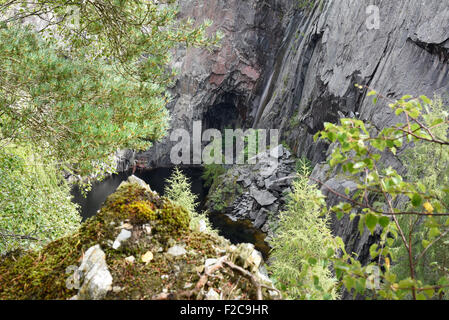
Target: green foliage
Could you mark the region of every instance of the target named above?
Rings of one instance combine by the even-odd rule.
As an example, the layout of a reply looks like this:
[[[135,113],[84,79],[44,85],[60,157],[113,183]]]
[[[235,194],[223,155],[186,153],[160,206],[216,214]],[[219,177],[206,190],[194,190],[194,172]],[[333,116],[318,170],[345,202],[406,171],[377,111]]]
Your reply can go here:
[[[1,201],[8,201],[0,210],[2,227],[9,231],[46,233],[50,239],[72,230],[75,224],[74,207],[70,206],[68,188],[60,177],[62,171],[90,180],[115,170],[111,156],[119,149],[146,150],[166,133],[169,117],[166,105],[169,100],[166,88],[171,85],[174,72],[167,69],[171,50],[180,45],[191,46],[211,46],[218,43],[220,35],[207,36],[206,30],[211,21],[198,24],[191,20],[179,21],[174,0],[160,2],[148,1],[49,1],[39,0],[34,2],[14,0],[0,2],[0,134],[0,146],[11,148],[2,150],[2,165],[12,171],[3,173],[0,180],[4,187]],[[38,154],[40,163],[46,158],[46,165],[42,166],[38,176],[31,178],[27,167],[29,158]],[[19,151],[23,161],[8,155]],[[33,18],[40,22],[25,28]],[[26,145],[26,152],[17,147]],[[36,30],[41,23],[46,27]],[[47,186],[43,181],[52,181]],[[56,204],[60,210],[55,213]]]
[[[323,215],[323,209],[325,205],[324,197],[315,185],[309,183],[310,170],[305,162],[301,168],[303,173],[293,184],[294,190],[290,195],[286,210],[280,214],[279,226],[271,244],[273,248],[271,256],[272,264],[269,266],[278,288],[282,290],[288,299],[314,300],[331,299],[337,299],[339,295],[337,289],[337,282],[330,272],[328,259],[336,254],[339,244],[332,235],[328,225],[328,217]]]
[[[170,200],[177,205],[184,208],[189,212],[191,220],[190,225],[191,230],[199,230],[201,221],[205,224],[207,232],[212,232],[212,228],[206,214],[204,213],[198,213],[196,210],[198,203],[197,202],[198,196],[191,191],[191,183],[189,180],[177,166],[175,168],[170,178],[166,180],[166,186],[164,191],[164,195]]]
[[[204,165],[204,171],[202,177],[204,181],[204,185],[207,187],[211,187],[213,186],[215,181],[218,181],[218,177],[222,176],[225,172],[226,174],[226,170],[222,165],[216,164],[212,164],[208,165]]]
[[[309,10],[313,9],[313,8],[315,4],[315,0],[297,0],[297,5],[299,9]]]
[[[76,230],[80,224],[81,218],[78,212],[78,207],[71,202],[70,189],[60,172],[48,160],[41,156],[39,151],[27,146],[19,147],[13,146],[0,149],[0,254],[19,248],[23,249],[38,248],[49,242]]]
[[[449,153],[443,146],[422,142],[417,142],[413,149],[407,150],[399,156],[408,171],[404,178],[409,181],[419,181],[429,190],[433,190],[438,198],[442,200],[443,205],[449,209],[449,196],[443,192],[443,188],[449,188]],[[431,285],[437,285],[440,278],[444,277],[449,278],[449,255],[449,240],[445,238],[431,246],[416,265],[415,272],[417,278]],[[423,246],[422,239],[426,239],[430,236],[440,236],[440,231],[431,226],[426,225],[423,221],[419,221],[414,227],[412,235],[412,241],[415,245],[415,252],[421,252],[426,248]],[[396,249],[394,252],[398,260],[393,269],[401,278],[405,278],[408,273],[407,252],[398,240],[395,245]],[[427,123],[432,123],[438,119],[447,117],[447,111],[445,111],[441,100],[437,98],[433,102],[428,105],[429,113],[422,116]],[[410,232],[410,226],[414,224],[414,217],[399,217],[398,221],[405,233]],[[434,131],[437,136],[443,137],[449,128],[447,124],[435,128]],[[436,221],[441,225],[445,224],[446,218],[442,217],[435,217]],[[419,197],[415,201],[420,202]],[[405,208],[410,211],[413,208]]]
[[[167,112],[164,108],[166,99],[161,96],[164,88],[131,82],[120,76],[111,77],[112,68],[101,63],[67,58],[59,54],[32,31],[20,28],[5,29],[0,29],[0,67],[5,75],[0,80],[0,86],[12,90],[2,90],[0,128],[0,141],[30,141],[37,146],[48,146],[42,150],[55,159],[61,159],[77,173],[85,175],[95,170],[97,162],[108,161],[110,155],[121,147],[143,150],[149,147],[152,142],[163,135],[167,126]]]
[[[305,176],[310,175],[310,172],[312,172],[312,164],[310,160],[305,157],[302,157],[296,161],[295,167],[297,172],[299,176]]]
[[[98,0],[94,2],[90,1],[38,0],[31,5],[28,1],[14,0],[12,1],[0,1],[0,8],[2,15],[1,21],[12,24],[23,21],[24,17],[36,17],[48,12],[45,16],[49,27],[41,33],[50,39],[57,39],[61,46],[70,47],[70,54],[84,56],[89,60],[100,59],[109,61],[117,68],[118,74],[123,74],[133,79],[164,86],[171,83],[173,73],[166,70],[166,66],[170,59],[170,50],[178,45],[195,46],[205,46],[216,44],[221,36],[215,35],[208,37],[205,30],[213,23],[207,20],[200,24],[196,24],[192,19],[178,20],[178,10],[175,0],[168,0],[160,2],[139,0],[135,1],[116,1]]]
[[[118,148],[145,150],[166,133],[168,122],[168,113],[165,107],[169,98],[165,91],[167,86],[171,84],[173,72],[166,71],[171,49],[179,45],[207,46],[217,43],[218,37],[208,37],[205,32],[211,21],[195,26],[193,21],[177,21],[177,10],[172,0],[167,1],[164,5],[146,1],[47,1],[39,0],[31,7],[27,1],[2,1],[0,8],[1,19],[0,32],[0,69],[3,75],[0,81],[0,142],[32,143],[54,158],[64,163],[65,169],[79,175],[87,176],[102,166]],[[40,34],[27,28],[20,23],[25,16],[38,16],[43,12],[48,12],[51,26]],[[79,20],[73,24],[72,18]]]
[[[351,219],[359,217],[359,231],[362,235],[367,230],[373,234],[377,229],[381,231],[380,242],[373,245],[370,250],[373,263],[363,266],[350,253],[344,252],[340,259],[334,259],[334,268],[339,279],[349,291],[354,289],[356,293],[387,299],[426,299],[447,294],[449,279],[445,272],[441,273],[442,277],[426,282],[433,277],[420,278],[416,270],[432,247],[443,241],[449,232],[449,224],[446,201],[449,191],[447,184],[447,150],[448,113],[441,110],[432,113],[431,108],[440,105],[424,96],[416,98],[407,95],[389,105],[395,114],[402,117],[405,122],[380,130],[354,119],[341,119],[341,125],[326,123],[325,130],[315,135],[335,144],[329,163],[332,168],[339,166],[345,174],[358,181],[358,189],[353,197],[349,197],[349,192],[340,195],[336,190],[328,189],[345,201],[332,208],[340,220],[345,215],[350,215]],[[395,156],[405,144],[413,148],[406,152],[409,160],[417,161],[408,163],[409,175],[404,177],[391,167],[382,167],[379,162],[385,152]],[[390,266],[406,258],[407,276]],[[424,157],[433,157],[438,154],[443,155],[438,159],[427,159],[427,166],[433,161],[437,161],[436,168],[426,168]],[[387,100],[372,89],[367,96],[375,96],[374,103],[380,98]],[[402,253],[406,252],[406,256],[397,256],[399,242],[403,248]],[[435,261],[428,261],[427,270],[434,266]],[[369,199],[373,197],[377,199],[373,204]],[[418,154],[428,150],[430,154]]]
[[[158,233],[168,236],[188,230],[191,221],[190,212],[185,208],[180,206],[166,198],[160,198],[157,194],[150,191],[135,184],[128,183],[121,187],[112,195],[108,199],[97,216],[103,219],[128,220],[133,224],[137,224],[141,225],[150,222],[152,226]]]
[[[191,190],[191,184],[189,180],[182,172],[179,167],[175,167],[171,177],[166,180],[166,186],[164,191],[164,195],[172,201],[181,206],[185,208],[190,212],[195,212],[196,208],[198,205],[197,201],[198,197]]]

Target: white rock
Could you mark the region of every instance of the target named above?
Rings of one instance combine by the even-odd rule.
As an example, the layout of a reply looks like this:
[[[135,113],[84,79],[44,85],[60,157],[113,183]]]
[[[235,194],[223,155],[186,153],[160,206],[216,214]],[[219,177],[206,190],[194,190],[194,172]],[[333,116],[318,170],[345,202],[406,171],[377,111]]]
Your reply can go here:
[[[151,235],[152,231],[152,229],[150,224],[145,224],[143,227],[144,232],[148,235]]]
[[[181,256],[186,254],[187,252],[184,247],[178,246],[180,245],[176,245],[168,249],[167,253],[172,256],[176,257]]]
[[[206,293],[205,298],[205,300],[221,300],[220,297],[220,296],[213,288],[209,288],[211,289]]]
[[[115,240],[112,247],[114,248],[112,249],[117,249],[120,247],[121,243],[122,242],[130,238],[131,238],[132,233],[130,231],[123,229],[122,229],[120,233]]]
[[[284,149],[283,145],[278,145],[278,146],[271,149],[270,148],[270,153],[271,157],[273,157],[277,159],[281,158],[284,154]]]
[[[199,222],[198,229],[199,232],[206,232],[207,229],[207,225],[205,221],[204,220],[200,220]]]
[[[262,254],[258,251],[257,250],[253,250],[250,256],[247,261],[248,261],[248,264],[252,266],[252,270],[258,270],[263,260]]]
[[[207,259],[205,262],[205,268],[209,267],[217,263],[218,261],[218,259]]]
[[[83,273],[83,283],[80,288],[78,294],[79,299],[98,300],[104,298],[108,291],[112,290],[112,284],[113,280],[106,263],[105,254],[101,249],[99,245],[97,245],[90,248],[85,252],[81,265],[78,270]]]
[[[134,264],[135,260],[135,257],[134,256],[130,256],[126,258],[125,259],[125,260],[127,263]]]
[[[114,293],[118,293],[122,291],[123,289],[119,286],[114,286],[112,289],[112,290]]]

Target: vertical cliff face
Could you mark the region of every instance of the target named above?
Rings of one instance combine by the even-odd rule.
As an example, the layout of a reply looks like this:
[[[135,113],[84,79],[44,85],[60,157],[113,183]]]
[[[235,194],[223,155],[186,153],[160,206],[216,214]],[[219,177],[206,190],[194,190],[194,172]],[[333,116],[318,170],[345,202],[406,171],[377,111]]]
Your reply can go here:
[[[285,54],[278,56],[278,68],[273,71],[274,76],[270,85],[271,94],[260,105],[255,127],[274,127],[283,129],[283,135],[298,155],[306,155],[317,163],[325,158],[326,147],[313,144],[312,135],[322,128],[323,121],[334,122],[343,115],[348,116],[356,115],[362,119],[371,121],[381,128],[396,121],[393,115],[386,104],[374,105],[354,87],[355,83],[370,86],[392,98],[398,98],[405,94],[444,94],[449,86],[448,64],[449,28],[447,23],[449,16],[448,1],[429,0],[420,2],[404,0],[400,1],[376,1],[380,16],[380,28],[371,30],[366,27],[368,15],[365,10],[373,1],[348,0],[334,1],[324,1],[305,17],[300,11],[292,19],[295,24],[295,34],[290,37]]]
[[[179,71],[176,84],[171,90],[173,100],[169,106],[171,113],[171,128],[176,129],[181,128],[191,131],[193,121],[201,119],[204,127],[221,129],[225,127],[237,125],[247,127],[252,125],[256,106],[278,52],[292,8],[296,2],[295,0],[244,1],[238,0],[200,0],[184,1],[179,1],[181,18],[191,17],[199,22],[209,18],[214,23],[209,32],[221,31],[224,35],[220,47],[210,51],[202,49],[179,49],[174,53],[173,66]],[[170,165],[170,149],[172,145],[167,136],[164,141],[156,145],[149,151],[138,156],[147,160],[150,166]]]
[[[381,101],[375,107],[371,100],[355,88],[354,84],[368,85],[391,98],[399,98],[406,94],[442,95],[443,100],[448,100],[446,93],[449,88],[449,24],[449,1],[430,0],[424,1],[394,1],[380,0],[374,2],[379,8],[380,28],[369,30],[366,25],[368,16],[367,7],[373,2],[366,0],[327,0],[318,5],[308,14],[298,12],[290,19],[293,24],[286,42],[282,44],[284,51],[279,51],[277,63],[272,71],[271,81],[264,90],[266,95],[259,105],[254,126],[261,128],[281,128],[282,137],[292,148],[297,156],[308,156],[316,165],[313,175],[337,190],[345,190],[352,183],[340,179],[333,173],[328,171],[328,167],[319,163],[325,160],[329,146],[313,142],[313,135],[323,128],[323,122],[337,122],[340,117],[354,117],[373,122],[379,129],[398,121],[386,103]],[[333,225],[334,232],[345,240],[348,249],[358,254],[362,261],[369,259],[369,247],[374,239],[367,235],[360,238],[357,234],[357,220],[352,223],[348,220],[338,221],[334,218]],[[386,159],[388,164],[399,169],[401,164],[395,159]],[[331,206],[340,200],[328,194],[328,202]],[[328,193],[324,187],[323,193]]]

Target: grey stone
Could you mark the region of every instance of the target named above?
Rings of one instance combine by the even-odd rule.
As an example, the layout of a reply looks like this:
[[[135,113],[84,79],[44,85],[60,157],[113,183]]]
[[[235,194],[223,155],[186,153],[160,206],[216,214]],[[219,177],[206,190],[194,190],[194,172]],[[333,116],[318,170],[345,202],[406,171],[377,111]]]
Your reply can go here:
[[[253,182],[249,179],[244,179],[243,182],[243,186],[244,188],[248,188],[252,183]]]
[[[257,186],[260,188],[264,188],[265,186],[265,181],[264,180],[260,180],[257,182]]]
[[[278,199],[274,196],[269,192],[265,190],[260,190],[254,187],[253,186],[250,190],[251,196],[262,206],[268,206],[274,203],[274,202]]]
[[[251,210],[249,215],[251,220],[255,221],[257,219],[259,212],[255,210]]]
[[[269,188],[274,184],[276,179],[274,177],[270,177],[270,178],[265,179],[264,183],[264,187],[267,189],[271,189]]]
[[[152,191],[151,190],[150,186],[141,179],[133,175],[128,178],[128,182],[132,184],[137,184],[142,187],[148,190],[148,191]]]
[[[101,249],[99,245],[95,245],[87,250],[84,255],[80,266],[78,270],[83,273],[83,282],[77,295],[79,300],[96,300],[103,299],[112,288],[112,277],[108,269],[105,258],[105,254]]]
[[[271,149],[270,150],[270,155],[275,158],[277,159],[281,158],[284,154],[284,149],[283,145],[279,145]]]
[[[269,230],[269,226],[266,222],[261,229],[262,232],[267,233]],[[266,241],[268,240],[267,238]]]
[[[258,229],[260,229],[266,223],[268,216],[269,211],[263,208],[262,208],[258,214],[256,219],[254,223],[254,227]]]
[[[168,249],[167,254],[168,254],[174,257],[177,257],[185,255],[187,252],[184,247],[177,245],[174,246]]]
[[[259,171],[259,175],[263,178],[267,178],[273,175],[276,171],[279,165],[277,161],[273,160],[270,160],[262,164],[261,167]]]

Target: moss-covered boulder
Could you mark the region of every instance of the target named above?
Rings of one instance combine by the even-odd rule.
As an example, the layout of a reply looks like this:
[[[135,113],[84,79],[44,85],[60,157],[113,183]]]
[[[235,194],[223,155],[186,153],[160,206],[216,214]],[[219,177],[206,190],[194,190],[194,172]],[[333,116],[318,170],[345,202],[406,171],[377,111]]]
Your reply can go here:
[[[147,187],[133,181],[121,185],[115,193],[109,197],[98,214],[84,223],[77,233],[50,243],[42,250],[10,254],[0,259],[0,299],[64,299],[79,298],[78,294],[88,276],[80,271],[85,270],[85,254],[93,249],[104,252],[107,270],[101,265],[102,274],[109,272],[112,277],[112,284],[108,283],[107,290],[99,297],[103,299],[204,299],[211,296],[211,290],[215,291],[221,299],[280,298],[268,279],[253,266],[242,263],[237,259],[239,247],[232,246],[227,240],[214,234],[197,232],[189,230],[190,216],[188,211],[153,192]],[[83,290],[82,299],[97,298],[86,295]],[[205,261],[215,261],[215,265],[208,265]],[[90,274],[89,281],[96,275]],[[96,270],[95,265],[88,270]]]

